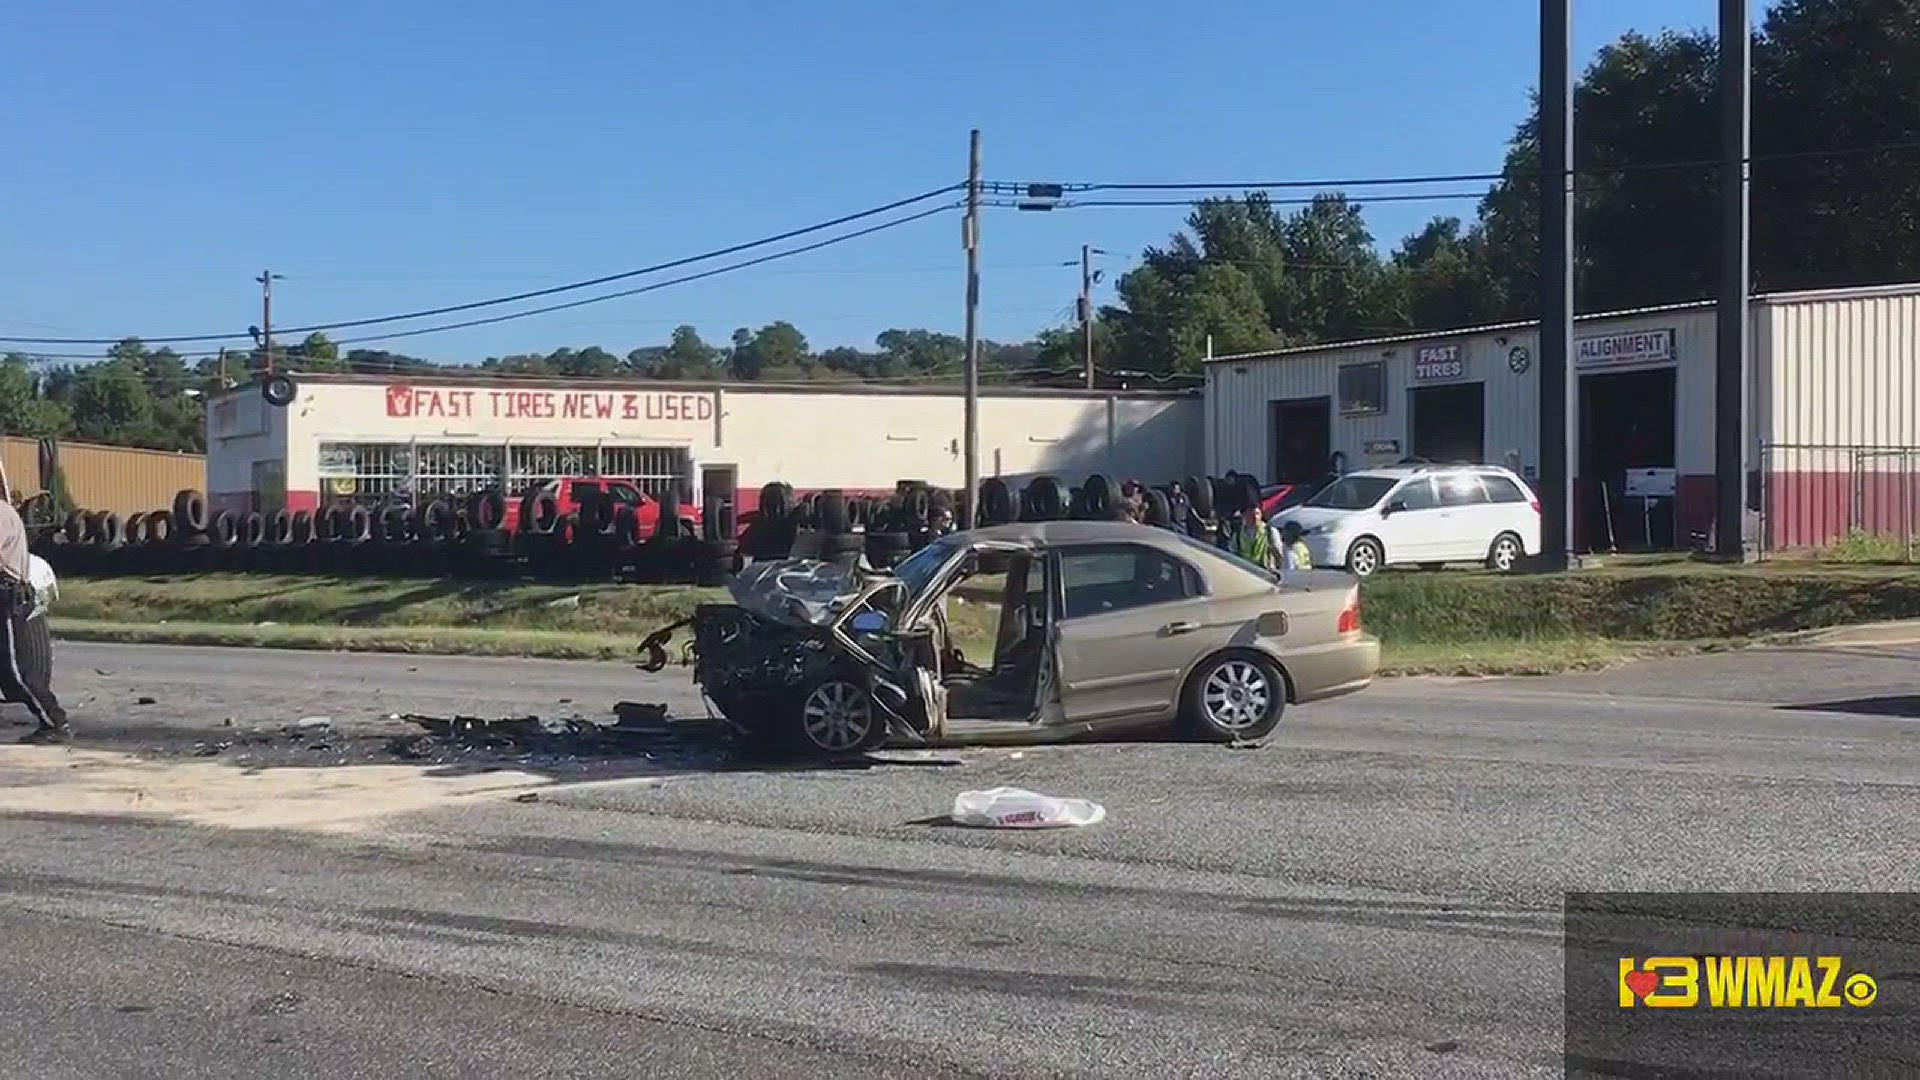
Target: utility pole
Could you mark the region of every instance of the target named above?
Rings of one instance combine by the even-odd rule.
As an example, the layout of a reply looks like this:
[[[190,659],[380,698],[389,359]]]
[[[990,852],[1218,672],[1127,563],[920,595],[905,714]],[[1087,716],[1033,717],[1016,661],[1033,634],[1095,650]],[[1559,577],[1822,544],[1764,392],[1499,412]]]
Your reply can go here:
[[[1091,265],[1091,256],[1107,254],[1102,250],[1083,244],[1081,254],[1081,290],[1078,308],[1079,319],[1082,329],[1085,384],[1088,390],[1096,389],[1096,371],[1094,355],[1094,331],[1092,289],[1096,276]]]
[[[1751,38],[1748,0],[1720,0],[1718,92],[1721,115],[1721,251],[1716,337],[1715,421],[1716,525],[1713,551],[1720,558],[1743,562],[1746,556],[1744,532],[1745,503],[1746,379],[1749,333],[1748,298],[1750,275],[1750,99]]]
[[[977,519],[980,480],[978,455],[979,357],[977,327],[979,296],[979,218],[981,187],[981,135],[977,128],[970,133],[969,168],[963,234],[967,265],[966,276],[964,411],[964,461],[966,493],[962,503],[962,528],[973,529]]]
[[[1571,0],[1541,0],[1540,89],[1540,186],[1539,461],[1537,490],[1542,504],[1541,567],[1547,570],[1566,570],[1572,550],[1573,441],[1570,420],[1577,382],[1569,369],[1572,349],[1573,283],[1573,101],[1571,87]]]
[[[272,281],[283,279],[283,276],[265,269],[255,280],[262,286],[262,317],[261,332],[262,344],[265,356],[265,373],[270,377],[274,371],[274,364],[272,338]]]

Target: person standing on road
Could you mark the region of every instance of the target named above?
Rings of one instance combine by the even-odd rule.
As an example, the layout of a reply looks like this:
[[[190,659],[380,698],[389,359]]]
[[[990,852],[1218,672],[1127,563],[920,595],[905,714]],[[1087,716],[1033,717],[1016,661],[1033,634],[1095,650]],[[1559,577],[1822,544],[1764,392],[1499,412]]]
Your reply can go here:
[[[39,726],[20,741],[30,744],[57,744],[67,742],[70,736],[67,716],[51,689],[51,646],[45,618],[34,618],[38,606],[33,585],[34,576],[26,527],[18,512],[0,488],[0,686],[8,699],[27,706]]]
[[[1231,532],[1230,549],[1234,554],[1258,566],[1271,570],[1279,570],[1280,545],[1274,531],[1264,518],[1262,510],[1257,503],[1245,507]]]

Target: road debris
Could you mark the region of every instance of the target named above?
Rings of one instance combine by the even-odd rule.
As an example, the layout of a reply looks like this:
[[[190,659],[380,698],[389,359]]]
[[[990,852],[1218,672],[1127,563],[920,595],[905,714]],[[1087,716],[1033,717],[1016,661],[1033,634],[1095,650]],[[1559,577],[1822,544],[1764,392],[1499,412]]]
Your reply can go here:
[[[157,704],[157,699],[150,696],[141,696],[136,698],[135,705],[145,706]]]
[[[321,716],[309,716],[296,721],[294,728],[302,732],[327,731],[331,729],[333,721],[331,717]]]
[[[513,801],[517,803],[533,803],[540,801],[540,796],[538,792],[525,792],[514,796]]]
[[[950,816],[955,825],[984,828],[1051,828],[1093,825],[1105,820],[1106,812],[1102,805],[1083,799],[1059,798],[1011,787],[1001,787],[992,789],[962,792],[955,798]]]

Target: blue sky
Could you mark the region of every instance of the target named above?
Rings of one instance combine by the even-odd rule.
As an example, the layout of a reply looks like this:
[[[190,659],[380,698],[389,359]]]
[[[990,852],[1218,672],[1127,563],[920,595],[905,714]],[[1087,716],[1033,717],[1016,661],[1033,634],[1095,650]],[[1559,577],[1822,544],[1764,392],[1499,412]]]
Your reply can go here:
[[[1230,0],[1184,6],[1142,2],[909,4],[838,0],[801,5],[584,0],[553,4],[337,1],[327,4],[13,0],[0,11],[0,124],[8,133],[0,200],[0,334],[86,337],[241,330],[258,319],[257,272],[279,271],[275,321],[283,327],[449,304],[628,269],[802,225],[962,179],[968,128],[982,128],[986,177],[999,180],[1168,181],[1477,172],[1496,168],[1536,77],[1537,5],[1533,0],[1378,0],[1347,4]],[[446,361],[594,343],[622,353],[690,321],[715,342],[739,326],[789,318],[818,346],[865,343],[890,325],[960,330],[963,262],[957,218],[937,217],[837,248],[649,295],[506,324],[394,341],[389,348]],[[1043,214],[989,211],[983,224],[983,334],[1010,341],[1068,317],[1082,242],[1108,250],[1115,273],[1180,225],[1179,208],[1079,209]],[[1623,31],[1712,26],[1714,0],[1590,0],[1575,5],[1580,63]],[[1378,205],[1368,219],[1385,247],[1437,212],[1471,216],[1472,203]]]

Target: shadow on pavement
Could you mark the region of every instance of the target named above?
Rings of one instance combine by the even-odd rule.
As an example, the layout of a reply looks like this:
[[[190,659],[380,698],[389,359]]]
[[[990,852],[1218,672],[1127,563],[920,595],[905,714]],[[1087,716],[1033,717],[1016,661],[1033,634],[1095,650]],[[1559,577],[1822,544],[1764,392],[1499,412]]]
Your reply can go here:
[[[1836,712],[1875,716],[1920,719],[1920,694],[1912,695],[1886,696],[1792,705],[1784,705],[1775,707],[1783,711]]]

